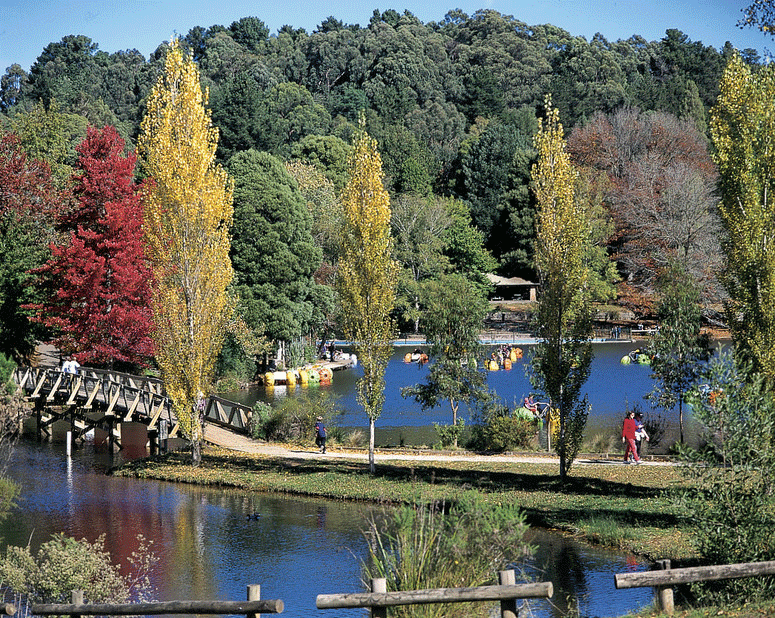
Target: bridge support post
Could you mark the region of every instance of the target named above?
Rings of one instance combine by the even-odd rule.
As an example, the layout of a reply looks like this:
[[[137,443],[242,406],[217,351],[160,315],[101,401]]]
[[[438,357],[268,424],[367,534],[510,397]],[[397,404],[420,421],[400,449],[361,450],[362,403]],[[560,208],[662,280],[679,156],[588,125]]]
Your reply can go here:
[[[115,437],[114,432],[116,428],[115,416],[108,416],[106,417],[108,436],[108,450],[111,457],[112,457],[115,449]]]
[[[156,455],[159,451],[159,443],[158,430],[154,429],[148,429],[148,440],[150,451],[150,455],[152,456]]]

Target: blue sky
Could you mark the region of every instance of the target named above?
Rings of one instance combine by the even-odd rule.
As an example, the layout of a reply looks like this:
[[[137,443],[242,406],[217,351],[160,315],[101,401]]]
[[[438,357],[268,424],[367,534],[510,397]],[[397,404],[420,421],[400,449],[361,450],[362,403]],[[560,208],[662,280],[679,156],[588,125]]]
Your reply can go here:
[[[490,8],[531,25],[551,23],[588,40],[598,31],[611,41],[639,34],[649,41],[661,39],[667,29],[675,28],[687,34],[691,40],[720,49],[727,40],[739,49],[754,48],[763,56],[766,49],[775,50],[775,40],[751,29],[742,30],[736,26],[747,0],[515,0],[482,0],[475,2],[464,0],[403,0],[401,4],[379,4],[372,0],[354,0],[342,3],[322,2],[318,0],[222,0],[218,3],[199,0],[0,0],[0,73],[15,62],[28,71],[46,45],[71,34],[83,34],[99,45],[99,49],[110,53],[121,50],[137,49],[147,58],[161,42],[175,34],[184,35],[194,26],[228,25],[242,17],[255,16],[263,20],[273,33],[286,24],[312,32],[330,14],[346,23],[367,24],[375,8],[409,10],[423,22],[440,21],[449,10],[459,8],[470,15],[480,8]]]

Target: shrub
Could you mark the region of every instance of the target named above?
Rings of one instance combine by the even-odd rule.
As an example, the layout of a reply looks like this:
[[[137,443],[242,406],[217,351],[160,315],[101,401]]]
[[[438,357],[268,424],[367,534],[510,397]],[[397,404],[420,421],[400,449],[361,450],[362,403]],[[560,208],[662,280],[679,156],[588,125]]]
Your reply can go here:
[[[478,423],[473,427],[471,439],[468,446],[474,450],[499,452],[530,449],[534,448],[537,431],[537,421],[532,419],[515,414],[506,406],[502,404],[495,404],[487,407],[481,412]]]
[[[704,377],[707,388],[691,396],[694,417],[704,428],[704,441],[699,448],[679,447],[680,454],[687,464],[682,468],[688,481],[676,490],[674,496],[692,525],[694,543],[703,562],[709,564],[724,564],[775,560],[775,543],[771,534],[775,525],[775,455],[772,448],[772,437],[775,433],[775,398],[768,383],[759,375],[751,373],[748,367],[736,363],[732,355],[723,354],[709,363]],[[772,595],[775,585],[772,578],[745,578],[736,580],[693,585],[692,590],[703,602],[718,603]]]
[[[248,428],[251,437],[257,439],[267,439],[265,426],[272,414],[272,406],[264,402],[258,401],[253,406],[251,417],[250,416]]]
[[[330,430],[327,427],[329,443],[334,443],[351,448],[364,448],[369,444],[365,433],[360,429],[346,431],[342,428],[338,427],[332,427]]]
[[[338,397],[326,391],[309,389],[303,391],[300,395],[287,397],[274,406],[262,407],[257,414],[255,406],[253,416],[254,422],[251,432],[254,437],[262,436],[267,440],[281,442],[290,442],[302,444],[314,441],[314,424],[317,416],[322,416],[327,426],[341,412],[338,407]]]
[[[447,449],[456,446],[465,428],[465,420],[458,417],[456,425],[441,425],[433,422],[433,425],[439,438],[439,442],[436,446],[441,449]]]
[[[216,371],[218,387],[221,392],[235,390],[235,385],[240,385],[248,383],[256,377],[257,365],[254,357],[246,351],[239,338],[228,332],[216,364]]]
[[[377,577],[386,579],[388,591],[434,588],[479,586],[496,583],[497,571],[513,563],[533,550],[522,541],[527,528],[523,515],[516,507],[487,504],[480,497],[465,497],[459,502],[449,506],[442,504],[405,506],[393,511],[382,519],[372,518],[365,533],[369,547],[369,560],[363,564],[364,584]],[[413,606],[399,606],[391,609],[391,615],[397,617],[420,616],[453,618],[458,616],[487,615],[487,605],[481,604],[456,603]]]
[[[8,547],[0,560],[0,580],[16,594],[32,602],[51,603],[70,603],[72,590],[83,590],[85,603],[124,603],[130,600],[141,602],[150,600],[152,591],[149,574],[157,560],[150,548],[151,542],[138,535],[138,549],[128,558],[130,574],[121,575],[119,565],[113,564],[104,546],[105,539],[104,534],[91,544],[86,538],[79,541],[61,534],[55,534],[51,540],[43,544],[36,555],[32,554],[29,547]]]

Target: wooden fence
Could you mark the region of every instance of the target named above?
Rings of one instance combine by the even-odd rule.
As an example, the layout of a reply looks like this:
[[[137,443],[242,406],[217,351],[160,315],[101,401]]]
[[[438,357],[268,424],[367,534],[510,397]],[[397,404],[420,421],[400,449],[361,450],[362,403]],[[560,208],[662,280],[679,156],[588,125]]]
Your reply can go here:
[[[451,588],[408,591],[387,592],[385,578],[372,579],[372,592],[359,594],[339,594],[317,595],[316,606],[321,609],[369,607],[373,617],[386,617],[389,606],[441,603],[500,601],[502,618],[518,618],[517,599],[536,598],[550,598],[553,593],[552,582],[516,584],[514,570],[499,571],[499,585],[464,588]],[[242,602],[205,600],[201,601],[179,601],[121,604],[83,604],[84,591],[73,590],[71,604],[31,604],[30,614],[44,616],[55,615],[76,618],[83,616],[132,616],[174,614],[223,615],[244,615],[248,618],[257,618],[262,613],[274,614],[284,612],[283,600],[260,600],[260,585],[249,585],[247,589],[247,601]],[[6,614],[12,615],[17,611],[13,605],[8,604],[4,607]]]
[[[334,594],[317,595],[316,603],[317,609],[360,608],[369,608],[371,618],[387,618],[387,607],[403,605],[491,601],[500,601],[500,618],[517,618],[518,612],[515,600],[529,598],[550,598],[554,592],[552,582],[545,582],[515,585],[515,572],[511,570],[499,572],[499,585],[464,588],[450,588],[387,592],[385,578],[375,578],[371,580],[372,591],[368,593]]]
[[[641,587],[655,587],[656,596],[660,609],[671,616],[674,611],[674,602],[672,586],[677,584],[769,575],[775,574],[775,561],[711,566],[694,567],[671,569],[671,564],[669,560],[661,560],[655,564],[657,570],[635,573],[621,573],[615,575],[615,587],[619,589]]]
[[[125,604],[83,604],[83,591],[72,591],[72,604],[33,604],[30,608],[32,615],[68,615],[74,618],[85,615],[116,616],[137,616],[170,614],[225,615],[243,614],[248,618],[257,618],[260,613],[282,613],[284,609],[283,600],[260,600],[260,585],[248,585],[247,590],[247,601],[214,601],[210,600],[194,601],[177,601]]]

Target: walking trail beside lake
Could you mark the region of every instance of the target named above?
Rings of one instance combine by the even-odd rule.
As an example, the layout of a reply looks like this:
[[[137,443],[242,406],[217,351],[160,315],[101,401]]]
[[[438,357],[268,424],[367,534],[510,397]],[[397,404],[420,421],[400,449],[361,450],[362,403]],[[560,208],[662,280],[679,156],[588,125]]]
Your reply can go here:
[[[321,453],[312,445],[309,449],[299,446],[291,446],[254,440],[212,424],[207,424],[204,435],[205,441],[214,445],[233,451],[290,459],[345,459],[368,462],[368,452],[364,450],[343,449],[329,446],[325,454]],[[377,449],[374,456],[377,461],[385,461],[396,460],[426,462],[430,461],[439,462],[520,463],[545,464],[559,467],[559,458],[553,455],[536,453],[524,454],[481,455],[465,452],[456,453],[435,451],[423,453]],[[606,455],[597,455],[581,454],[573,464],[624,465],[620,453],[610,453]],[[657,466],[674,466],[673,462],[661,460],[644,460],[642,465]]]

